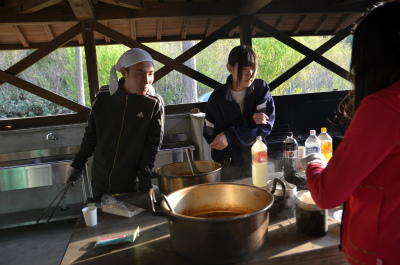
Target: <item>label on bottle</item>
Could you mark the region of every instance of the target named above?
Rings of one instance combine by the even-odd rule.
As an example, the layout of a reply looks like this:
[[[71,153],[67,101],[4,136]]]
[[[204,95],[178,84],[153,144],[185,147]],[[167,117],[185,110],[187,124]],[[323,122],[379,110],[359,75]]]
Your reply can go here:
[[[254,157],[253,155],[252,161],[253,159],[253,163],[263,163],[268,161],[268,155],[267,151],[260,151],[256,153]]]
[[[306,155],[308,155],[314,153],[321,153],[320,147],[318,146],[315,146],[311,147],[306,147]]]
[[[297,150],[293,150],[289,151],[285,150],[284,153],[284,157],[287,158],[296,158],[296,160],[298,156],[298,152]]]
[[[321,146],[322,146],[321,150],[322,154],[326,155],[328,154],[332,154],[332,142],[330,141],[320,141],[322,142]]]

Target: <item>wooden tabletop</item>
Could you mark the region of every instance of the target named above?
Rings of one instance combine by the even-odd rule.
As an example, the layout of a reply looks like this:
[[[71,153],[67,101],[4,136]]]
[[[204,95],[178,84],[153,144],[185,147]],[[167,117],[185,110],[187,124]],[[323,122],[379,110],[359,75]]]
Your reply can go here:
[[[61,264],[122,264],[159,265],[202,264],[182,256],[176,252],[171,242],[167,222],[167,218],[155,216],[151,213],[148,201],[148,194],[138,192],[120,195],[117,199],[145,209],[145,211],[131,218],[122,217],[103,212],[98,208],[98,222],[96,226],[86,227],[82,213],[79,218],[62,261]],[[333,214],[337,209],[329,209],[328,232],[325,236],[316,238],[305,235],[297,229],[295,218],[288,218],[282,214],[276,214],[270,213],[270,220],[267,240],[263,246],[257,251],[236,264],[240,265],[249,264],[254,265],[259,264],[278,265],[291,264],[346,264],[345,256],[338,249],[340,237],[340,224],[333,218]],[[139,225],[140,235],[135,242],[116,245],[98,247],[94,246],[99,236],[131,235]],[[244,183],[250,181],[245,179]]]

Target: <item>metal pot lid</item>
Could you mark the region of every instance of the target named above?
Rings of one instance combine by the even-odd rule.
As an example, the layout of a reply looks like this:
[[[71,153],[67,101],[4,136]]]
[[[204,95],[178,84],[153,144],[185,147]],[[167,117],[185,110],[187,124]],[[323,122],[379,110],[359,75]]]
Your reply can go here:
[[[297,193],[297,189],[296,185],[290,183],[286,181],[284,181],[284,182],[286,189],[286,197],[292,197]],[[275,193],[272,195],[277,196],[282,196],[283,194],[282,188],[281,185],[277,184],[276,187]],[[273,180],[269,180],[267,183],[267,188],[271,193],[273,186]]]

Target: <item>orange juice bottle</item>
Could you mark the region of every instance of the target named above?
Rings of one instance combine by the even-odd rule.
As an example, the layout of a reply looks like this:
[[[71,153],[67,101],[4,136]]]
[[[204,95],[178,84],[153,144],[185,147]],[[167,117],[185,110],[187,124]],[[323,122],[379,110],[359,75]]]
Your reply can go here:
[[[321,141],[321,153],[324,155],[327,162],[331,159],[332,155],[332,139],[328,133],[326,127],[322,127],[321,129],[321,133],[318,136],[318,137]]]

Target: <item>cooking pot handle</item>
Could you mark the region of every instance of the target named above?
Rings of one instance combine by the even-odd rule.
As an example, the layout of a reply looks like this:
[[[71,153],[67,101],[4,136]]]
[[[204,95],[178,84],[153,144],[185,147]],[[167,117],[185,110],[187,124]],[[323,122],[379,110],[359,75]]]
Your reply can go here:
[[[168,218],[169,216],[164,212],[160,212],[156,211],[155,206],[155,205],[159,204],[158,205],[160,204],[156,202],[156,199],[154,194],[154,190],[151,188],[149,192],[148,197],[152,214],[156,216],[163,216]]]
[[[220,167],[224,168],[228,167],[230,165],[231,161],[231,157],[228,155],[224,155],[223,161],[222,162],[222,166]]]
[[[279,183],[281,185],[282,189],[282,196],[284,201],[286,198],[286,187],[283,181],[277,178],[274,178],[273,181],[273,186],[271,192],[273,195],[276,189],[276,184]]]

